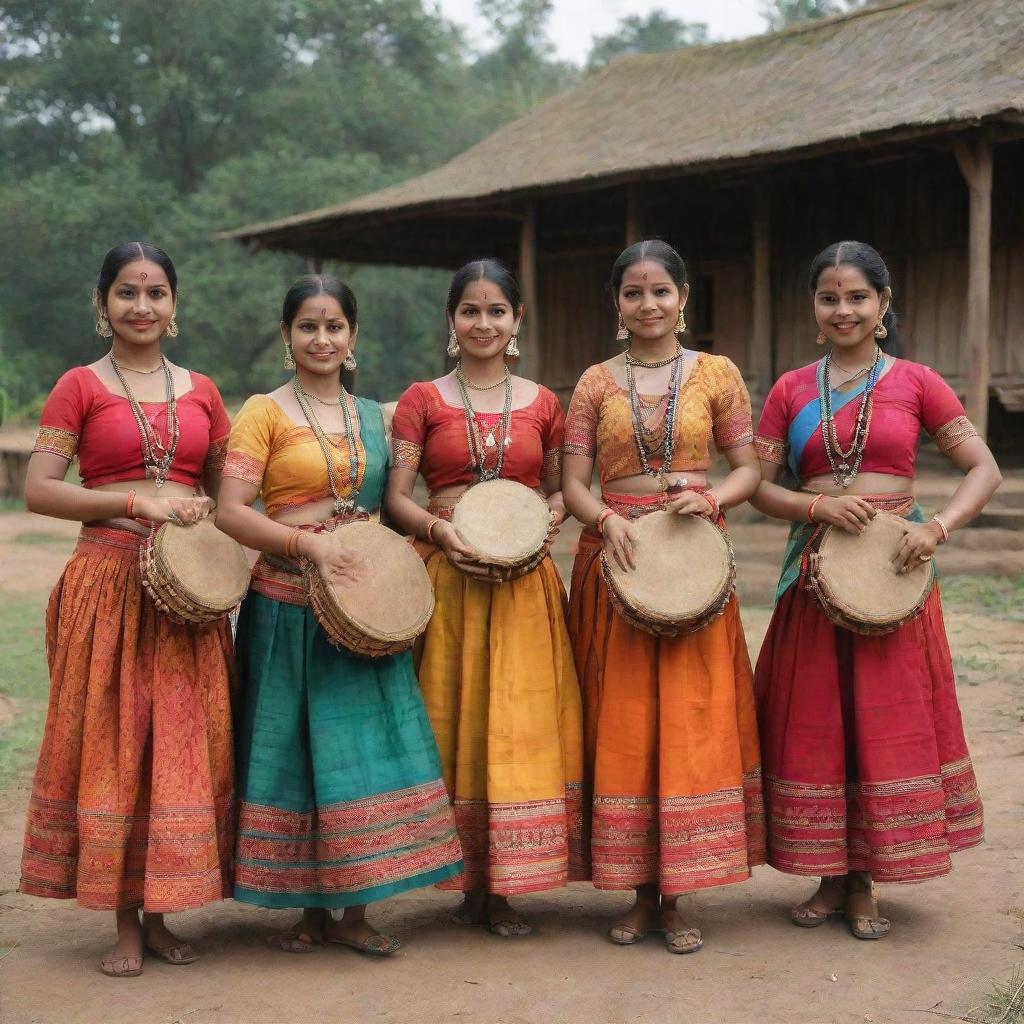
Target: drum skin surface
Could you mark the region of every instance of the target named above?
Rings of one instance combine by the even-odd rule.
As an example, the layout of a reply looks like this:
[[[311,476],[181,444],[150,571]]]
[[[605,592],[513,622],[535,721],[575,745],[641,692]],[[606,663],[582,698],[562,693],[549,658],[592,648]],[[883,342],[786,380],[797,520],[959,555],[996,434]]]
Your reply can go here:
[[[473,485],[462,494],[453,512],[452,525],[461,539],[480,553],[480,564],[513,567],[531,562],[544,547],[550,524],[550,512],[546,501],[525,485],[509,480],[491,480]]]

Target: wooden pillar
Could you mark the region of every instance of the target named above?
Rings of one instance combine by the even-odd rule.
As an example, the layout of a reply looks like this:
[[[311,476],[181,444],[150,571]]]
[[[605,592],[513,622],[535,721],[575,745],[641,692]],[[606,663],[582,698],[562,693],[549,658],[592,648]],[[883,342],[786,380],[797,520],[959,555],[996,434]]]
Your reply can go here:
[[[644,236],[644,230],[641,186],[637,183],[632,183],[626,186],[626,220],[625,243],[627,247],[642,240]]]
[[[523,294],[525,317],[519,344],[521,355],[517,368],[519,374],[530,379],[539,380],[542,366],[540,347],[542,335],[540,311],[538,297],[537,268],[536,215],[534,201],[528,201],[521,226],[519,250],[519,279]]]
[[[981,436],[987,436],[990,377],[990,299],[991,277],[991,202],[993,163],[991,144],[984,138],[971,142],[961,136],[953,141],[954,152],[969,193],[969,233],[966,335],[960,367],[966,362],[967,379],[966,412]]]
[[[307,256],[307,273],[312,274],[321,274],[323,269],[323,260],[321,257],[311,256]]]
[[[752,227],[753,287],[753,317],[746,371],[749,386],[761,399],[765,396],[774,379],[774,364],[772,344],[771,249],[770,197],[763,184],[755,193]]]

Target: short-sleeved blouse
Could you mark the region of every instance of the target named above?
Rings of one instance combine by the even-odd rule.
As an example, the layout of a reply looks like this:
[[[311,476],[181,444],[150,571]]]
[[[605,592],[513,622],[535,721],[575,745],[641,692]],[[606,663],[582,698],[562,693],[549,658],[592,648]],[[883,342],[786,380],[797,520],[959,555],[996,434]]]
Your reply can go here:
[[[421,472],[431,493],[453,486],[473,484],[474,478],[464,407],[447,404],[434,382],[418,382],[409,387],[398,402],[392,423],[392,443],[393,465]],[[564,416],[557,398],[549,389],[539,385],[538,395],[529,405],[512,411],[509,432],[510,444],[506,447],[501,476],[536,489],[545,478],[559,472],[564,429]],[[475,416],[481,432],[485,434],[500,422],[501,414],[476,412]],[[485,449],[485,465],[491,465],[496,455]]]
[[[243,480],[258,488],[269,516],[332,496],[324,454],[311,427],[294,423],[273,399],[265,395],[256,395],[247,400],[235,420],[230,435],[223,475]],[[341,498],[348,498],[355,490],[359,505],[370,512],[379,506],[387,473],[388,455],[380,406],[372,400],[349,396],[350,408],[356,415],[357,472],[354,487],[350,475],[350,459],[347,440],[343,434],[329,434],[336,487]]]
[[[711,441],[719,452],[751,443],[753,439],[751,405],[748,392],[738,369],[727,357],[700,352],[689,377],[681,386],[675,419],[673,456],[670,470],[684,472],[710,469],[711,464]],[[604,364],[596,364],[584,372],[573,394],[566,419],[565,453],[582,455],[595,459],[601,483],[643,473],[634,435],[629,395],[618,383]],[[650,465],[660,469],[661,459],[650,459]]]
[[[919,363],[897,358],[877,383],[872,396],[868,435],[859,472],[871,472],[913,478],[922,428],[934,438],[939,449],[946,453],[977,433],[955,393],[936,371]],[[755,441],[760,460],[790,467],[798,480],[831,474],[820,423],[817,374],[820,361],[782,375],[770,391],[763,408]],[[834,391],[833,406],[839,401],[845,402],[834,414],[839,444],[846,449],[851,441],[864,385],[848,394]]]
[[[112,393],[91,369],[79,366],[65,373],[58,381],[44,405],[34,449],[72,460],[77,454],[83,486],[90,488],[113,482],[146,479],[140,432],[127,397]],[[230,425],[218,388],[208,377],[190,370],[192,388],[177,397],[176,406],[180,439],[166,479],[196,487],[206,471],[221,469]],[[166,401],[138,403],[161,443],[169,444]]]

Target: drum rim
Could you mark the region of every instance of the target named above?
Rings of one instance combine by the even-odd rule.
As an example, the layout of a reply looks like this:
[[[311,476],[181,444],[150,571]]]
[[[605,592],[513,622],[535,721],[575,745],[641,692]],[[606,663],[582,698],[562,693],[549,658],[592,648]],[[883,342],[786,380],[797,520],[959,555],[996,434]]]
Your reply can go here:
[[[192,529],[200,525],[188,526],[167,522],[151,533],[147,541],[152,553],[147,565],[157,577],[157,581],[150,579],[150,583],[158,589],[162,587],[173,592],[178,600],[208,612],[217,617],[227,614],[234,608],[238,606],[248,591],[251,580],[251,569],[247,568],[244,585],[238,588],[238,596],[227,605],[214,607],[187,586],[174,575],[166,559],[164,545],[170,537],[177,536],[175,531]],[[232,538],[218,530],[221,535],[237,549],[243,563],[248,567],[248,561],[241,546]],[[218,529],[214,524],[210,524],[214,530]],[[241,571],[238,576],[241,581]]]

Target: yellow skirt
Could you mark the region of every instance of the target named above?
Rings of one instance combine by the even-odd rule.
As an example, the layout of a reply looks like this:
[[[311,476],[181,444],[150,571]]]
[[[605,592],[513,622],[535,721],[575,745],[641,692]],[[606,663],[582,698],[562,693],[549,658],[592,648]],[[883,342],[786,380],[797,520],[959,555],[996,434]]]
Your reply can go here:
[[[437,741],[446,784],[453,801],[466,872],[441,887],[508,895],[549,889],[586,876],[581,845],[581,804],[583,749],[581,698],[566,626],[566,593],[550,557],[525,577],[499,584],[484,583],[457,571],[438,548],[421,541],[416,546],[424,560],[435,589],[436,610],[414,653],[425,704]]]

